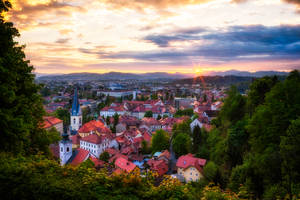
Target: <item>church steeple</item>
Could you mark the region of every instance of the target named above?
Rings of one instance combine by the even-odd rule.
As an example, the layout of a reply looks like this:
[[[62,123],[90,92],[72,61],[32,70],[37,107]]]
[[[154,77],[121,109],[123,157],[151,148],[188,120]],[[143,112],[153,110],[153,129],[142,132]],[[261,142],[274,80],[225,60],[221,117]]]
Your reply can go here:
[[[78,98],[78,94],[77,87],[74,91],[73,101],[72,106],[72,110],[71,115],[76,116],[81,115],[81,110]]]
[[[71,122],[70,131],[72,135],[76,134],[79,129],[82,125],[82,114],[79,101],[78,98],[78,94],[77,87],[74,91],[73,101],[72,103],[71,118]]]

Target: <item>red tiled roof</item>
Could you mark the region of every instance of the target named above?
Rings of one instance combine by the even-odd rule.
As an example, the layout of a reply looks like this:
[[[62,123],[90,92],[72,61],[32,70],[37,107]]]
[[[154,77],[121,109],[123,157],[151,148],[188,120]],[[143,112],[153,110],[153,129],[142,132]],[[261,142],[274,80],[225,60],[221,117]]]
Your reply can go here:
[[[110,156],[112,156],[118,153],[119,151],[115,149],[111,148],[106,148],[108,149],[104,150],[110,154]]]
[[[151,135],[146,132],[144,132],[143,135],[143,139],[148,142],[151,142],[152,137],[150,136]]]
[[[83,141],[95,144],[100,144],[102,140],[103,139],[99,136],[95,134],[91,134],[87,136],[80,139]]]
[[[92,162],[94,163],[95,167],[103,167],[105,163],[104,161],[98,159],[98,158],[91,156],[89,157]]]
[[[42,118],[44,119],[44,120],[43,127],[44,128],[49,128],[59,123],[63,123],[63,121],[55,117],[51,116],[46,116]]]
[[[115,162],[115,166],[129,173],[133,171],[135,169],[136,165],[133,163],[121,157],[117,158]]]
[[[127,147],[126,147],[122,149],[121,150],[122,155],[123,154],[127,154],[128,155],[133,152],[133,149],[129,146]]]
[[[171,157],[170,152],[168,150],[164,150],[158,157],[158,159],[162,157],[166,157],[168,159],[172,158]]]
[[[70,164],[74,166],[76,166],[80,164],[84,161],[85,161],[89,154],[89,151],[88,151],[84,149],[78,148],[76,149],[77,153],[74,158]]]
[[[96,131],[98,127],[99,128],[105,127],[104,126],[103,122],[99,121],[93,120],[91,121],[86,123],[77,131],[80,133],[88,133],[92,131]]]
[[[164,162],[166,161],[160,160],[155,160],[151,159],[149,160],[148,160],[147,164],[151,167],[149,168],[153,171],[156,171],[160,176],[164,175],[168,170],[168,165]]]
[[[117,159],[117,158],[121,157],[128,160],[128,157],[120,153],[115,154],[113,157],[112,156],[109,160],[109,163],[111,163]]]
[[[154,118],[150,118],[144,117],[142,120],[142,124],[149,125],[160,125],[160,123],[158,122],[159,121]]]
[[[198,171],[201,172],[203,171],[203,167],[206,163],[206,160],[204,159],[194,157],[194,155],[192,154],[188,154],[186,155],[180,156],[177,161],[176,166],[180,168],[184,168],[185,169],[192,166],[196,168],[197,168]]]

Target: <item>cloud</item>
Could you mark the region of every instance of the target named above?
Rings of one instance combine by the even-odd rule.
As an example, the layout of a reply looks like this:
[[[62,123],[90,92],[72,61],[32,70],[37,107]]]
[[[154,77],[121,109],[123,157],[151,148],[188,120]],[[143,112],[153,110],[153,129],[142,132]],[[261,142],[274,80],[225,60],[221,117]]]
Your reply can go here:
[[[59,34],[64,35],[68,35],[68,34],[73,32],[73,30],[69,29],[63,29],[58,31],[61,33]]]
[[[35,27],[39,27],[42,25],[39,21],[43,20],[44,26],[48,25],[49,26],[54,25],[58,21],[52,20],[61,16],[70,16],[74,12],[85,12],[85,8],[75,5],[71,4],[68,0],[64,1],[52,0],[45,1],[29,0],[13,0],[13,9],[9,13],[9,19],[16,23],[19,28],[23,29],[27,29]],[[55,15],[55,18],[52,16]]]
[[[214,0],[99,0],[101,1],[111,5],[115,8],[127,8],[141,10],[145,10],[143,9],[148,7],[152,8],[157,8],[162,9],[170,7],[179,6],[189,5],[205,3],[212,1]]]
[[[69,42],[70,38],[62,38],[55,41],[55,42],[60,44],[64,44]]]
[[[200,59],[210,62],[221,62],[238,61],[242,60],[246,61],[265,60],[278,60],[282,59],[289,60],[299,60],[300,50],[300,25],[291,26],[287,25],[269,27],[260,25],[255,25],[251,26],[234,26],[216,31],[217,30],[211,30],[200,27],[191,32],[184,30],[175,32],[178,34],[156,35],[149,35],[145,37],[148,41],[152,42],[160,47],[158,50],[138,52],[134,51],[108,52],[102,49],[100,50],[95,49],[91,50],[81,50],[82,53],[95,54],[101,59],[133,59],[139,61],[154,62],[167,62],[171,63],[184,62],[192,62]],[[189,42],[197,40],[205,41],[202,43],[196,43],[186,47],[173,48],[170,44],[175,41],[182,41]]]

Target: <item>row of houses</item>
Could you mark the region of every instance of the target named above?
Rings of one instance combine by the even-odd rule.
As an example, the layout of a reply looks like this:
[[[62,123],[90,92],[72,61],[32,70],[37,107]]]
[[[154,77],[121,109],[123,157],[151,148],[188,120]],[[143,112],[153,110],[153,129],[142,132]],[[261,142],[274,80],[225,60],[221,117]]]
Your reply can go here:
[[[109,106],[104,107],[100,112],[100,116],[109,117],[113,116],[116,113],[120,115],[129,115],[135,117],[139,119],[142,119],[147,111],[151,111],[153,113],[153,117],[156,118],[159,116],[163,117],[164,116],[172,117],[176,110],[173,106],[169,105],[165,105],[161,100],[148,100],[146,101],[125,101],[122,103],[113,103]]]

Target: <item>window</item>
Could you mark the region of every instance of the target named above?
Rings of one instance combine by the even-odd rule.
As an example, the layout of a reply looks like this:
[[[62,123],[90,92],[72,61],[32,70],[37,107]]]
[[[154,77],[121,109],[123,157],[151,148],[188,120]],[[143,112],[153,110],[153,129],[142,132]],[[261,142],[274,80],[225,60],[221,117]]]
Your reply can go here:
[[[73,119],[73,124],[77,123],[76,122],[76,118]]]
[[[198,176],[198,173],[196,173],[196,176]]]
[[[68,146],[66,151],[69,152],[69,148]]]
[[[81,124],[81,118],[79,118],[79,124]]]
[[[192,175],[192,172],[189,174]]]
[[[61,152],[63,152],[63,147],[61,147]]]

